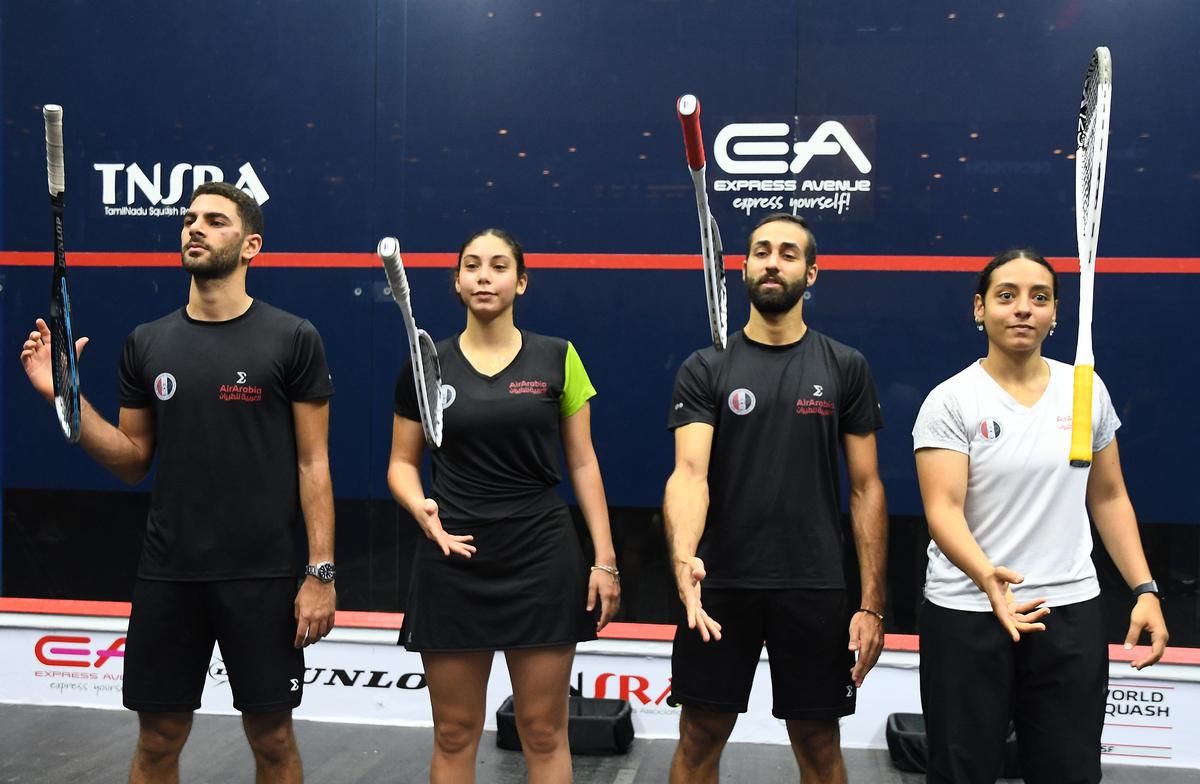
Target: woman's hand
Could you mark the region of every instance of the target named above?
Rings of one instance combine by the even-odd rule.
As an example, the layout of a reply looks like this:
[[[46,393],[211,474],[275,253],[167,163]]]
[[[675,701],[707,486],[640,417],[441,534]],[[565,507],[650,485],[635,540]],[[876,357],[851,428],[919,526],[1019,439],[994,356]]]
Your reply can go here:
[[[1050,613],[1050,609],[1042,606],[1044,598],[1018,604],[1009,586],[1023,582],[1024,576],[1002,566],[995,566],[981,581],[980,587],[987,595],[991,603],[995,615],[1014,642],[1019,642],[1022,634],[1045,630],[1045,624],[1038,621]]]
[[[474,540],[472,535],[452,535],[445,532],[439,518],[437,502],[430,498],[425,498],[423,511],[424,517],[421,526],[427,537],[436,543],[446,557],[455,554],[469,559],[476,550],[475,546],[468,543]]]
[[[590,572],[589,581],[587,611],[593,612],[598,598],[601,606],[601,613],[597,625],[597,633],[609,623],[619,610],[621,589],[618,576],[594,567]]]

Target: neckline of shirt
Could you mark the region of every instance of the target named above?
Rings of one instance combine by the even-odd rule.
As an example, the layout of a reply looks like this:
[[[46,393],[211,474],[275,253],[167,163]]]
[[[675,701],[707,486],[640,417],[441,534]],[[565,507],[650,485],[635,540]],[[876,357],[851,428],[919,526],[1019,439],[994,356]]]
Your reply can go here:
[[[521,344],[517,352],[509,363],[492,375],[485,374],[476,368],[465,355],[460,346],[461,333],[455,335],[452,344],[456,352],[468,369],[477,376],[489,384],[493,383],[509,370],[515,367],[525,351],[528,342],[526,331],[522,329],[518,329],[521,339]]]
[[[757,341],[747,336],[743,330],[739,330],[737,333],[746,344],[757,349],[774,352],[786,351],[797,347],[804,343],[815,330],[810,327],[808,327],[800,338],[790,343],[784,344],[768,344]]]
[[[218,321],[201,320],[191,317],[187,312],[187,307],[185,304],[179,311],[187,323],[203,327],[220,327],[234,324],[247,318],[258,309],[258,299],[253,299],[249,307],[241,314],[230,319]]]
[[[1015,413],[1024,414],[1032,413],[1045,406],[1050,394],[1050,390],[1054,380],[1054,366],[1046,357],[1041,357],[1049,372],[1049,377],[1045,388],[1036,402],[1031,406],[1024,405],[1009,393],[982,365],[983,358],[978,359],[972,364],[977,373],[981,374],[999,395],[1006,406]]]

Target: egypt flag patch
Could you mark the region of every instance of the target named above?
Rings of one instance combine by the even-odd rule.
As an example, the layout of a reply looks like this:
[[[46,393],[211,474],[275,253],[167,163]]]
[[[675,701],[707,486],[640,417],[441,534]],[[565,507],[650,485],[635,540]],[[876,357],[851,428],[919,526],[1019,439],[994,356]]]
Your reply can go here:
[[[996,420],[990,418],[986,418],[981,421],[979,428],[980,434],[985,441],[992,441],[997,439],[1001,436],[1002,430],[1001,424]]]

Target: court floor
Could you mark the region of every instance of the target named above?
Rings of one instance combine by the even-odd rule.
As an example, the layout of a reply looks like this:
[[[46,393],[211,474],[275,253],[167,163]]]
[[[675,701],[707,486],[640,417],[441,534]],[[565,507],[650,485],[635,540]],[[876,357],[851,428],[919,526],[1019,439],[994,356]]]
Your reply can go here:
[[[125,779],[136,733],[136,716],[130,712],[26,705],[0,705],[0,784],[57,784],[70,781],[119,782]],[[432,734],[430,729],[297,721],[296,729],[306,769],[306,780],[320,784],[427,781]],[[252,761],[237,717],[198,715],[182,761],[181,782],[252,782]],[[575,781],[582,784],[655,784],[665,782],[674,740],[636,740],[628,755],[574,758]],[[756,784],[797,781],[797,769],[787,746],[732,744],[723,755],[721,783]],[[924,781],[923,776],[896,772],[884,750],[846,750],[850,781],[868,784],[913,784]],[[477,784],[514,784],[525,781],[522,755],[497,749],[494,733],[485,733],[479,757]],[[1200,778],[1198,770],[1105,766],[1105,784],[1195,784]]]

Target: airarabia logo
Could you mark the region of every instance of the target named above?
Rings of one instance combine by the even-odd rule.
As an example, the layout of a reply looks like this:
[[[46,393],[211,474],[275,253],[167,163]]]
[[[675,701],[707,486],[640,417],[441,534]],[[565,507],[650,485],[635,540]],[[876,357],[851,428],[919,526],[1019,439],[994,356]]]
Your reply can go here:
[[[756,210],[789,211],[793,214],[830,211],[840,216],[854,208],[856,214],[869,211],[868,197],[873,187],[868,176],[873,170],[873,165],[860,140],[874,141],[874,122],[872,117],[816,121],[799,118],[795,127],[788,123],[735,123],[727,125],[716,135],[712,156],[722,173],[740,178],[714,180],[714,191],[756,195],[740,195],[733,199],[732,206],[748,215]],[[813,121],[817,123],[806,140],[802,136]]]
[[[189,197],[196,187],[207,182],[228,182],[224,171],[218,166],[207,164],[177,163],[164,175],[164,165],[160,162],[144,168],[139,163],[95,163],[92,168],[101,175],[101,196],[106,216],[182,216],[186,211],[186,205],[179,203]],[[261,180],[248,161],[239,167],[234,185],[252,197],[261,205],[266,203],[270,197]],[[123,205],[118,205],[118,198],[123,199]]]

